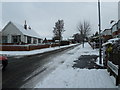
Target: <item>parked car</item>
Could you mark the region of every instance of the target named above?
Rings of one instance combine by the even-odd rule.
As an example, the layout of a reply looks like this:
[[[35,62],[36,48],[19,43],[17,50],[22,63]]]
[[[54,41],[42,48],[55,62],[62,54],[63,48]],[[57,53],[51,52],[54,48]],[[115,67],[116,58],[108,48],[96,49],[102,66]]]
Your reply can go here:
[[[5,71],[5,69],[8,64],[8,58],[5,56],[0,56],[0,65],[3,71],[4,69]]]

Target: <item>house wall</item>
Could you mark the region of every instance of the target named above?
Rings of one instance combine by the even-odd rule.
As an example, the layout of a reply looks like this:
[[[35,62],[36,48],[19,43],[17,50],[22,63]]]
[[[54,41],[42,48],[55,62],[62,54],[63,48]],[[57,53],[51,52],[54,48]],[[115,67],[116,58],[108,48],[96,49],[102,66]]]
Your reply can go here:
[[[36,43],[38,44],[38,39],[36,39]]]
[[[104,41],[106,41],[112,38],[112,35],[103,35]]]
[[[120,0],[118,3],[118,20],[120,20]]]
[[[8,43],[12,43],[12,35],[21,35],[21,41],[24,41],[23,37],[24,39],[22,32],[19,31],[14,25],[10,23],[10,24],[7,25],[2,31],[2,36],[7,36],[8,42]]]
[[[25,34],[23,37],[24,44],[25,43],[27,43],[27,38]]]
[[[21,36],[21,41],[25,43],[25,37],[22,33]]]
[[[32,36],[31,41],[32,44],[34,40],[34,39]]]

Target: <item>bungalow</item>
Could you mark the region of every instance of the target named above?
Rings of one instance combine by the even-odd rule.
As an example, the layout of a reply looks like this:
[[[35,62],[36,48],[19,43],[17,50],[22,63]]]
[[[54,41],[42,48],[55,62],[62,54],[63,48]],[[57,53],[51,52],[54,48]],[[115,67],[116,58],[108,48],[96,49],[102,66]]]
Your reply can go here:
[[[40,40],[42,40],[38,34],[32,29],[31,29],[30,25],[28,28],[28,25],[27,25],[25,20],[25,24],[23,26],[19,24],[15,23],[14,23],[10,21],[11,22],[7,22],[9,23],[3,28],[1,32],[2,32],[2,43],[5,44],[3,43],[12,44],[22,43],[27,44],[37,44],[43,42]]]

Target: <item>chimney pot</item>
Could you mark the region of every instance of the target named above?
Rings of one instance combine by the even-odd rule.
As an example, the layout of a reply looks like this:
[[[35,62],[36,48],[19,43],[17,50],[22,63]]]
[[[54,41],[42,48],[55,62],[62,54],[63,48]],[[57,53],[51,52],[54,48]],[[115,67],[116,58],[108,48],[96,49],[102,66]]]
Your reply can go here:
[[[26,21],[25,19],[24,29],[28,30],[27,29],[27,26]]]
[[[28,28],[31,30],[31,29],[30,25]]]

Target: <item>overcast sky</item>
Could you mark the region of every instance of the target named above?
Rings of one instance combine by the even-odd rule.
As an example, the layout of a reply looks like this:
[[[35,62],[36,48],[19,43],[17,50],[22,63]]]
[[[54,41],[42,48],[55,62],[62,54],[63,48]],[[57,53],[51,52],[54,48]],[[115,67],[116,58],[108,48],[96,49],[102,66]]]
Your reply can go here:
[[[64,20],[65,25],[64,28],[66,30],[63,35],[64,38],[68,38],[73,35],[73,34],[78,33],[77,26],[78,24],[84,20],[89,21],[91,25],[92,29],[91,34],[96,32],[97,30],[98,32],[98,13],[97,2],[18,2],[3,2],[2,5],[2,26],[0,26],[2,28],[7,22],[11,21],[24,25],[24,21],[26,20],[28,25],[30,25],[32,29],[33,29],[43,38],[47,37],[48,38],[54,37],[53,36],[53,28],[57,20],[60,19]],[[102,30],[106,29],[111,27],[110,22],[110,20],[118,20],[118,3],[116,2],[102,2],[101,5],[101,14],[102,26]]]

